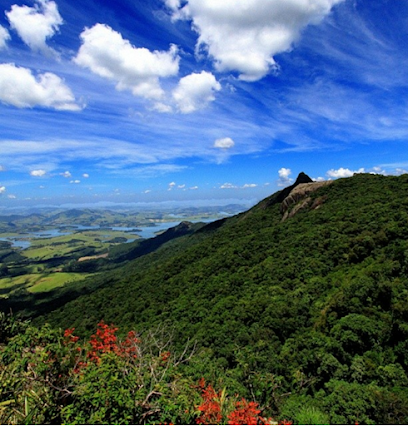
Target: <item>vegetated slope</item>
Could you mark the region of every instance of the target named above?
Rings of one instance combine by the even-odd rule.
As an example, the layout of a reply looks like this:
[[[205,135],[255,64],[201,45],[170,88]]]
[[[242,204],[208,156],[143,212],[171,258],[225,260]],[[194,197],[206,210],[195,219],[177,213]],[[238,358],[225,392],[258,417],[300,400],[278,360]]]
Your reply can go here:
[[[244,386],[260,400],[291,418],[299,407],[306,404],[328,414],[332,423],[366,422],[403,423],[408,421],[407,367],[408,361],[408,176],[392,177],[362,174],[320,187],[292,203],[291,210],[302,204],[293,216],[283,221],[282,203],[289,193],[277,193],[245,213],[218,224],[206,227],[174,245],[163,259],[158,258],[159,251],[131,262],[115,277],[109,275],[110,285],[69,303],[40,320],[64,327],[73,326],[84,333],[102,318],[124,328],[135,328],[142,331],[162,322],[170,322],[177,332],[176,339],[180,344],[189,338],[196,339],[200,347],[208,348],[212,362],[206,363],[207,373],[224,377],[237,388]]]
[[[193,233],[203,227],[205,223],[193,223],[185,221],[153,238],[138,240],[132,243],[120,244],[110,247],[108,255],[91,257],[80,261],[73,259],[61,268],[61,272],[57,273],[56,277],[65,273],[93,273],[87,280],[83,274],[83,280],[76,282],[70,281],[67,285],[44,292],[29,292],[25,283],[29,277],[23,276],[21,285],[16,285],[12,288],[15,292],[11,292],[9,287],[4,290],[5,298],[0,298],[0,311],[7,312],[16,312],[22,318],[32,318],[50,312],[83,295],[91,293],[99,288],[109,286],[123,275],[121,267],[131,259],[144,258],[137,264],[140,270],[146,267],[152,267],[155,259],[165,259],[170,256],[174,255],[174,249],[178,244],[177,240]],[[158,251],[155,256],[144,259],[148,253]],[[185,248],[189,243],[185,241],[180,244]],[[40,277],[47,279],[47,273]],[[0,249],[0,258],[2,253]]]

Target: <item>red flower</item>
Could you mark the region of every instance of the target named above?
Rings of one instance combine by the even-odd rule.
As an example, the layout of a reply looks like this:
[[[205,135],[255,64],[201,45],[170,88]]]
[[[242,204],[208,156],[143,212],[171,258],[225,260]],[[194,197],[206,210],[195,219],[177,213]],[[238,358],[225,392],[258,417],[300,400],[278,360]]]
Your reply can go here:
[[[96,334],[92,335],[89,343],[91,344],[92,350],[88,352],[88,356],[91,360],[95,361],[99,361],[99,357],[98,354],[113,352],[118,352],[118,347],[116,343],[117,339],[115,333],[119,329],[113,326],[110,327],[102,321],[98,324],[98,328]]]
[[[162,364],[166,364],[169,359],[171,355],[170,351],[166,351],[168,352],[164,352],[160,354],[161,358],[161,362]]]
[[[122,342],[118,351],[118,354],[122,356],[130,356],[134,358],[137,358],[138,350],[139,346],[138,345],[140,342],[135,331],[129,331],[128,334],[127,338]]]
[[[79,337],[72,334],[75,329],[76,328],[67,328],[64,333],[64,337],[69,339],[69,342],[76,343],[79,339]]]
[[[260,410],[258,408],[258,403],[254,402],[247,402],[244,398],[236,403],[236,408],[228,417],[228,424],[233,425],[255,425],[258,423]]]
[[[199,387],[201,388],[203,401],[201,405],[197,409],[203,413],[196,420],[197,424],[217,424],[221,423],[222,419],[220,400],[220,393],[215,392],[215,391],[211,385],[208,385],[205,389],[205,380],[203,377],[199,382]]]

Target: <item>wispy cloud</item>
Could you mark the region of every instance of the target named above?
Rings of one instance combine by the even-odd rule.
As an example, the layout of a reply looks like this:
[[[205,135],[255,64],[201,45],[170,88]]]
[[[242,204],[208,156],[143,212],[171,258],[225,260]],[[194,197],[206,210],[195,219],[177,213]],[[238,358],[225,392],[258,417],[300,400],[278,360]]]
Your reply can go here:
[[[7,30],[7,29],[0,25],[0,50],[5,49],[7,45],[7,41],[11,38],[9,33]]]

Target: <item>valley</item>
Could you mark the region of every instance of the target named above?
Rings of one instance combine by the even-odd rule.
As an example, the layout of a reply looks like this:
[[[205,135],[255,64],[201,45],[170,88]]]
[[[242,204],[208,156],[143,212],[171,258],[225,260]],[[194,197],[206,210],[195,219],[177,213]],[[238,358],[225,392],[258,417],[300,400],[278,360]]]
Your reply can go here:
[[[42,212],[28,215],[4,215],[0,217],[0,297],[8,297],[23,290],[32,293],[47,292],[64,285],[69,285],[91,275],[87,272],[81,271],[81,262],[89,263],[101,259],[107,259],[114,247],[156,237],[168,229],[176,226],[183,220],[209,222],[236,212],[239,206],[227,206],[222,213],[219,208],[191,209],[180,210],[175,213],[158,211],[148,212],[121,212],[105,210],[77,210]]]

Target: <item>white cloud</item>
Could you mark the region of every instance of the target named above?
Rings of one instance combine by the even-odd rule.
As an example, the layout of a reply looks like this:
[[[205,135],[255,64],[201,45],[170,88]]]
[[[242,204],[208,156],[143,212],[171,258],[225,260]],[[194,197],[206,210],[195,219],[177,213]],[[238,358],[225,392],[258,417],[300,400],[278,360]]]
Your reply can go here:
[[[161,102],[157,102],[152,106],[152,110],[154,110],[161,113],[169,113],[173,112],[173,108],[169,105],[165,104]]]
[[[82,109],[79,105],[75,103],[75,98],[68,86],[66,86],[62,79],[52,73],[37,74],[36,78],[28,68],[18,67],[11,63],[5,64],[0,64],[0,101],[6,104],[14,106],[18,108],[32,108],[36,106],[40,106],[60,110],[77,111]]]
[[[212,73],[203,71],[200,73],[193,73],[180,79],[178,86],[173,90],[173,97],[176,102],[179,111],[186,114],[193,112],[204,107],[209,103],[215,100],[214,92],[221,90],[221,86]]]
[[[16,199],[17,197],[13,194],[9,194],[7,197],[7,198],[12,199]]]
[[[84,178],[89,178],[89,174],[85,173],[81,176]]]
[[[191,190],[197,190],[200,188],[198,186],[194,186],[189,188]]]
[[[339,178],[344,178],[353,176],[356,173],[364,173],[366,169],[362,168],[361,168],[355,171],[353,171],[347,168],[340,168],[336,170],[334,169],[330,170],[326,173],[328,177],[336,179]]]
[[[225,183],[219,187],[221,188],[219,189],[235,189],[238,187],[230,183]]]
[[[0,50],[6,48],[6,44],[7,42],[10,38],[9,32],[4,27],[0,25]]]
[[[180,185],[178,185],[179,190],[180,189],[183,189],[187,186],[184,184]]]
[[[36,177],[41,177],[45,175],[46,173],[46,171],[41,169],[37,170],[32,170],[30,173],[31,176]]]
[[[68,171],[64,171],[66,172],[60,173],[60,176],[63,176],[64,178],[68,178],[72,177],[71,173]]]
[[[256,81],[268,74],[276,65],[273,55],[290,50],[293,44],[299,37],[302,29],[310,24],[317,24],[328,14],[333,6],[344,0],[203,0],[188,0],[180,10],[181,2],[178,0],[164,0],[166,4],[173,12],[173,19],[191,19],[193,28],[199,35],[196,50],[200,54],[204,49],[215,62],[215,67],[219,72],[236,71],[240,73],[239,78],[246,81]]]
[[[164,0],[165,3],[168,8],[176,12],[179,9],[180,5],[180,0]]]
[[[225,149],[229,149],[233,147],[234,147],[235,143],[234,142],[231,138],[227,137],[225,138],[223,138],[215,140],[214,145],[215,148]]]
[[[47,53],[54,52],[46,43],[47,39],[51,38],[58,30],[63,21],[58,11],[58,8],[55,2],[46,0],[37,0],[33,7],[13,5],[10,11],[5,13],[10,23],[11,28],[15,29],[21,38],[31,49]]]
[[[0,172],[5,171],[5,170],[4,166],[0,165]]]
[[[4,193],[6,191],[6,187],[4,186],[0,186],[0,194]]]
[[[151,190],[146,190],[142,193],[147,194],[151,192]]]
[[[81,181],[79,180],[71,180],[70,183],[73,184],[80,184]]]
[[[251,188],[255,188],[259,185],[255,184],[244,184],[243,187],[243,189]]]
[[[77,55],[74,59],[75,63],[90,70],[97,75],[115,82],[117,90],[131,90],[133,95],[156,100],[161,98],[164,94],[159,82],[159,78],[177,75],[179,70],[179,59],[177,47],[173,44],[168,51],[151,51],[145,48],[139,48],[132,46],[128,40],[123,39],[122,35],[106,25],[98,23],[91,28],[86,28],[80,35],[82,44]]]
[[[290,185],[293,181],[293,179],[289,177],[292,173],[291,169],[287,168],[281,168],[278,172],[279,178],[277,182],[278,187],[284,187]]]

